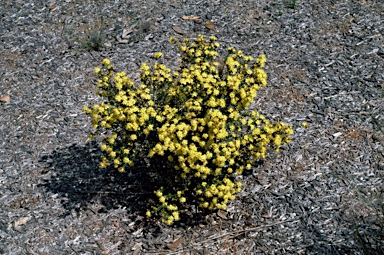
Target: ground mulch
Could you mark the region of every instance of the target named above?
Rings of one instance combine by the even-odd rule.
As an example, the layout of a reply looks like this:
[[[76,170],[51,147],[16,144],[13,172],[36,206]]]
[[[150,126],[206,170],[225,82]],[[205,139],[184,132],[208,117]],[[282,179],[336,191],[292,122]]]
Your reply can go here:
[[[135,1],[49,0],[1,0],[0,6],[0,254],[279,254],[384,254],[384,2],[380,0],[324,0],[320,1],[260,0],[209,1],[173,0]],[[261,90],[252,106],[271,120],[283,121],[293,125],[295,132],[291,143],[243,176],[244,188],[236,200],[229,204],[228,210],[204,214],[194,210],[182,221],[171,227],[145,217],[145,212],[152,199],[153,183],[142,168],[121,174],[109,169],[97,169],[100,155],[99,140],[90,142],[88,137],[92,129],[89,118],[81,111],[83,106],[102,102],[95,94],[95,76],[92,70],[106,57],[137,81],[142,61],[153,62],[152,54],[162,50],[166,65],[177,67],[179,54],[168,41],[171,35],[178,38],[194,38],[199,34],[217,36],[224,52],[229,45],[243,50],[245,54],[256,57],[261,53],[267,54],[268,87]],[[187,15],[201,16],[196,21],[180,18]],[[306,129],[299,125],[304,121],[310,124]]]

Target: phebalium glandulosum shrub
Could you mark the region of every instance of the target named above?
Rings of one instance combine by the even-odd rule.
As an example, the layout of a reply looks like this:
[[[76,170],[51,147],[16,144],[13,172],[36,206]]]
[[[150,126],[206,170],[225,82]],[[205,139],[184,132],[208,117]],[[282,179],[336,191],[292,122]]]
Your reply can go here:
[[[104,168],[110,165],[122,172],[136,163],[166,162],[158,170],[158,177],[163,180],[163,185],[154,191],[159,203],[147,211],[147,216],[160,215],[163,222],[170,224],[180,219],[179,213],[185,209],[187,204],[196,204],[204,209],[225,209],[228,201],[235,199],[235,194],[241,191],[241,183],[235,181],[235,176],[251,169],[254,163],[267,156],[267,146],[271,145],[277,153],[281,145],[289,143],[293,131],[290,126],[282,122],[271,123],[257,111],[249,109],[259,89],[267,84],[267,76],[263,68],[267,58],[263,54],[253,62],[253,57],[243,55],[242,51],[230,47],[227,54],[221,64],[215,60],[219,53],[215,50],[220,46],[213,35],[208,40],[200,35],[193,41],[186,39],[182,42],[171,37],[170,41],[178,46],[182,54],[180,70],[173,72],[163,64],[157,62],[151,67],[144,63],[141,67],[141,84],[135,86],[124,72],[116,72],[108,59],[102,60],[103,68],[94,68],[98,75],[97,94],[106,98],[106,102],[82,109],[92,117],[92,123],[96,131],[110,129],[110,135],[104,139],[101,148],[105,155],[101,157],[100,167]],[[163,55],[160,51],[153,56],[158,59]]]

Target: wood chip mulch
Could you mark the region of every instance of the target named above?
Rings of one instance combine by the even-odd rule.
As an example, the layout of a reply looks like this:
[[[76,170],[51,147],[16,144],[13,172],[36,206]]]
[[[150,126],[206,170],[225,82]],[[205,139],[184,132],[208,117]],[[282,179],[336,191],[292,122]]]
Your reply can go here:
[[[384,254],[384,0],[327,0],[301,1],[279,0],[207,1],[173,0],[136,1],[56,0],[43,1],[1,0],[0,8],[0,254],[282,254]],[[205,215],[193,213],[183,221],[171,227],[145,217],[146,206],[151,202],[152,183],[139,171],[124,174],[97,169],[100,153],[97,142],[90,142],[87,137],[92,130],[89,119],[81,110],[83,106],[101,102],[96,96],[93,69],[107,56],[119,70],[124,70],[137,81],[139,66],[144,61],[153,63],[152,53],[163,51],[166,65],[176,67],[180,56],[168,41],[170,36],[195,38],[199,34],[216,35],[223,50],[230,46],[243,50],[245,54],[257,57],[261,52],[267,55],[268,87],[261,90],[253,106],[268,118],[292,124],[296,130],[291,143],[276,154],[272,153],[263,163],[241,178],[245,188],[226,210]],[[310,125],[305,129],[299,125],[305,121]],[[186,18],[182,16],[200,16],[196,18]]]

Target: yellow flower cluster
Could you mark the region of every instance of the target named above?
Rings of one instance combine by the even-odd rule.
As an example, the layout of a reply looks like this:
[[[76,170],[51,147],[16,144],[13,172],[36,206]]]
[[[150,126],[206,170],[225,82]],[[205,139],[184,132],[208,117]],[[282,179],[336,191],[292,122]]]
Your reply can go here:
[[[242,182],[233,183],[229,178],[224,178],[220,182],[211,184],[210,186],[207,182],[202,182],[195,190],[196,194],[203,195],[199,199],[200,201],[199,206],[202,208],[206,208],[212,210],[216,208],[219,209],[226,210],[226,205],[229,200],[235,200],[235,193],[241,192]]]
[[[164,65],[156,62],[152,67],[144,63],[141,67],[141,84],[136,87],[123,71],[115,73],[109,59],[102,60],[103,67],[94,70],[98,75],[98,95],[106,98],[109,102],[82,109],[92,117],[92,124],[95,129],[112,129],[111,135],[103,141],[101,148],[105,155],[101,158],[100,167],[104,168],[110,165],[122,172],[127,167],[132,166],[143,158],[163,158],[174,168],[160,174],[171,180],[173,187],[160,188],[155,191],[159,204],[147,212],[147,216],[161,215],[164,223],[171,224],[179,219],[187,201],[196,201],[202,209],[225,209],[228,201],[235,199],[235,194],[241,191],[241,183],[234,181],[234,173],[241,174],[245,170],[251,169],[254,162],[267,156],[267,146],[272,145],[277,152],[282,145],[289,143],[293,131],[290,126],[282,122],[271,123],[255,110],[249,111],[250,104],[254,101],[258,90],[267,84],[267,76],[263,68],[267,59],[263,53],[253,62],[253,57],[244,55],[242,51],[231,48],[221,65],[215,58],[219,55],[216,50],[219,46],[214,36],[210,37],[208,42],[200,34],[194,42],[187,39],[181,42],[171,36],[170,41],[178,46],[182,54],[182,63],[179,71],[173,72]],[[163,53],[159,52],[154,55],[155,60],[161,58]]]

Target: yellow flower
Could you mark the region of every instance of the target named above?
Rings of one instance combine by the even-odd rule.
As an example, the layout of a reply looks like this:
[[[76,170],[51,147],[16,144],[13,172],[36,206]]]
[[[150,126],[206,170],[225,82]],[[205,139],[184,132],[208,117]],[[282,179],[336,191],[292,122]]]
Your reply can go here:
[[[167,208],[167,210],[172,211],[176,211],[178,209],[177,206],[172,205],[168,205]]]
[[[172,225],[174,220],[174,217],[173,216],[169,216],[165,223],[168,225]]]
[[[120,165],[120,163],[121,163],[119,159],[115,158],[117,159],[113,159],[115,160],[113,161],[115,165]]]
[[[128,164],[130,161],[128,157],[124,157],[123,159],[123,163]]]
[[[114,144],[115,140],[113,137],[111,137],[107,139],[110,144]]]
[[[104,60],[103,58],[102,64],[105,66],[110,65],[110,60],[106,58]]]
[[[106,151],[107,149],[107,145],[103,143],[100,148],[102,151]]]
[[[267,59],[266,60],[266,56],[265,54],[261,54],[257,60],[256,61],[259,65],[262,69],[263,68]]]
[[[186,52],[187,51],[187,47],[183,46],[180,46],[180,50],[183,52]]]
[[[205,196],[209,198],[210,197],[212,197],[212,193],[210,191],[206,191],[205,194]]]
[[[164,194],[159,190],[155,192],[156,196],[160,197]]]
[[[146,214],[147,217],[151,217],[151,212],[149,211],[147,211]]]
[[[176,221],[180,220],[179,213],[177,212],[172,212],[172,214],[174,218],[175,222]]]
[[[161,116],[157,115],[156,118],[157,121],[159,122],[163,122],[165,118]]]
[[[162,52],[158,52],[154,54],[154,58],[160,58],[162,56]]]
[[[308,123],[304,121],[304,122],[301,123],[302,127],[307,128],[308,127]]]
[[[94,70],[95,73],[100,73],[101,71],[102,70],[98,67],[95,67]]]

